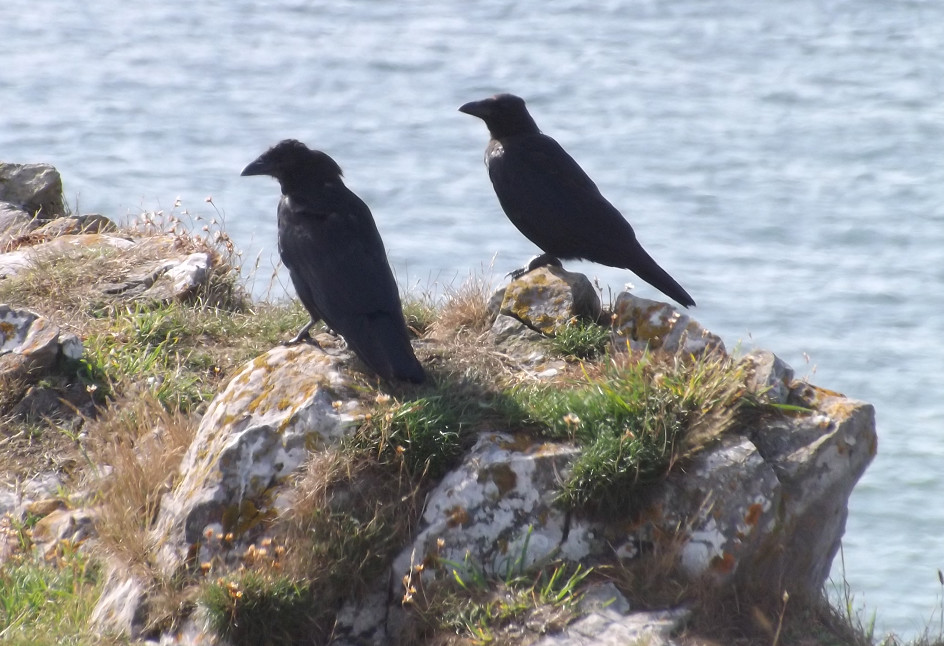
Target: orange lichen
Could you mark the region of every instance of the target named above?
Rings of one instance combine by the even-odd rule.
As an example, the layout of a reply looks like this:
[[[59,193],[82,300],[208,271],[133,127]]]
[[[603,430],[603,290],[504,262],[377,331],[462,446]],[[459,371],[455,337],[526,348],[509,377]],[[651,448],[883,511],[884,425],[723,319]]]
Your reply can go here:
[[[745,523],[751,527],[755,527],[762,516],[763,512],[763,506],[759,503],[754,503],[748,508],[748,512],[745,516]]]
[[[452,527],[463,526],[469,522],[470,518],[468,511],[464,507],[456,506],[446,510],[447,522],[447,526]]]
[[[711,569],[720,574],[730,574],[734,569],[736,565],[736,560],[732,554],[725,552],[720,555],[713,557],[710,565]]]

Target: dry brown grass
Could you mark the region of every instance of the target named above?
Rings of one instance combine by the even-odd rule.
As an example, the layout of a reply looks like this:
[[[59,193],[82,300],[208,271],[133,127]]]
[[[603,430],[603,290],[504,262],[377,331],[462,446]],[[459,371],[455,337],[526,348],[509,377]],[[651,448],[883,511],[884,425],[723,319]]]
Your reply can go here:
[[[97,526],[100,546],[104,552],[136,568],[148,569],[150,549],[148,532],[155,519],[162,496],[170,490],[178,473],[179,464],[195,433],[198,421],[195,416],[169,411],[154,398],[144,394],[131,400],[114,403],[103,415],[87,424],[87,453],[94,467],[90,472],[87,484],[96,494],[99,518]]]
[[[284,561],[285,571],[315,581],[333,581],[349,594],[380,573],[394,550],[399,548],[411,531],[419,510],[420,486],[400,470],[379,463],[370,457],[341,449],[329,449],[312,454],[294,488],[296,499],[280,522],[279,533],[283,533],[291,546]]]
[[[109,295],[104,292],[110,286],[120,285],[150,262],[161,260],[171,254],[207,253],[211,257],[210,276],[205,286],[192,295],[192,299],[204,306],[242,309],[247,299],[239,284],[239,253],[225,232],[209,229],[201,234],[184,231],[179,218],[145,213],[141,220],[111,236],[112,240],[133,238],[139,243],[129,248],[106,244],[86,245],[78,240],[105,240],[100,236],[52,239],[31,249],[31,268],[0,281],[0,302],[27,308],[48,317],[84,337],[100,328],[99,322],[109,309],[129,300],[119,294]]]
[[[446,289],[444,301],[432,326],[430,337],[441,340],[467,333],[480,334],[487,331],[494,317],[489,311],[489,302],[494,290],[490,278],[480,275],[473,275],[459,287],[450,287]]]

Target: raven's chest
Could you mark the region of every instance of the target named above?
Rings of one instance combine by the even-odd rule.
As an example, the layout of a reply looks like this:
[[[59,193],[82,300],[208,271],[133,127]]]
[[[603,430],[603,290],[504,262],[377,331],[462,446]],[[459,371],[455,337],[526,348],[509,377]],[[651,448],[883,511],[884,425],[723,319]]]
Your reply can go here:
[[[505,152],[504,146],[497,140],[491,140],[486,149],[485,156],[485,164],[490,170],[495,165],[500,164],[504,156]]]

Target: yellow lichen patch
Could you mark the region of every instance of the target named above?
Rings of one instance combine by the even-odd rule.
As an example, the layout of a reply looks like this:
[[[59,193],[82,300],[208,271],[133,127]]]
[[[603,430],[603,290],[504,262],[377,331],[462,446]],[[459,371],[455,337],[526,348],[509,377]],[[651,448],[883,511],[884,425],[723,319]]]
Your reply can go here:
[[[640,341],[647,341],[652,349],[661,347],[664,341],[672,331],[679,318],[680,314],[664,304],[657,303],[636,312],[635,320],[635,338]]]
[[[821,389],[817,389],[824,393],[828,393],[837,399],[825,402],[824,412],[832,418],[836,420],[841,420],[851,418],[861,408],[862,404],[856,401],[843,398],[842,395]]]
[[[517,475],[508,464],[503,463],[488,466],[479,471],[477,480],[480,484],[489,480],[493,482],[498,489],[500,496],[504,496],[510,491],[514,489],[517,483]]]
[[[455,506],[446,510],[447,524],[450,527],[463,526],[469,522],[470,516],[466,508],[459,506]]]
[[[524,452],[532,447],[535,442],[533,438],[524,433],[514,433],[510,441],[508,440],[503,440],[498,442],[498,446],[502,449],[507,451]]]

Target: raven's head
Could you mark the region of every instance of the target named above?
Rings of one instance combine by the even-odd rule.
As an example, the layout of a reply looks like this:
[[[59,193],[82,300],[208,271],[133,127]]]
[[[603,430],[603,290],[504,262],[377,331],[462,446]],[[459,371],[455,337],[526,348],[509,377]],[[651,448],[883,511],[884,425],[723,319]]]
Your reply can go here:
[[[268,175],[277,179],[284,189],[298,182],[307,182],[311,183],[336,181],[343,175],[339,165],[329,156],[321,151],[309,149],[305,144],[293,139],[286,139],[273,146],[244,168],[241,172],[241,176]]]
[[[459,111],[482,119],[486,124],[492,137],[498,139],[508,136],[524,134],[538,134],[539,130],[529,113],[523,99],[515,95],[504,93],[483,100],[466,103],[460,107]]]

